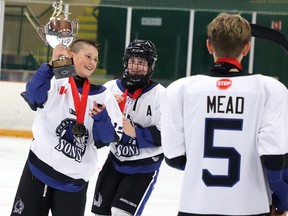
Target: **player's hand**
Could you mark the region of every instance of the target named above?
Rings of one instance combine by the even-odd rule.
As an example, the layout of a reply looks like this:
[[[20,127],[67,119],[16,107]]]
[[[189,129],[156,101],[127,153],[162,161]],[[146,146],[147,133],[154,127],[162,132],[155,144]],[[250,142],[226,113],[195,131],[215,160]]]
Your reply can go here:
[[[134,125],[132,125],[130,120],[128,118],[124,117],[123,117],[123,132],[127,135],[133,138],[137,137],[136,136],[136,132],[135,127],[132,126]]]
[[[66,47],[66,46],[59,44],[61,45],[57,45],[53,50],[51,61],[50,60],[49,64],[52,65],[52,61],[54,61],[64,56],[68,56],[69,52],[69,48]]]
[[[103,104],[100,104],[95,101],[93,101],[93,106],[91,110],[90,108],[89,114],[91,117],[98,114],[98,113],[103,112],[101,111],[107,107]]]
[[[288,212],[286,211],[281,211],[277,210],[273,205],[271,208],[270,215],[273,216],[286,216]]]
[[[118,103],[123,102],[124,98],[122,95],[115,94],[114,96],[117,102]]]

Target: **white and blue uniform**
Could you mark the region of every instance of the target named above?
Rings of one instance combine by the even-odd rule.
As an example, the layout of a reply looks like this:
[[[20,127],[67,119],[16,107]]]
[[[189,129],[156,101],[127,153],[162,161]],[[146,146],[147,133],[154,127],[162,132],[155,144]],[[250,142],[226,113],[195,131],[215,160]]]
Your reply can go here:
[[[113,209],[116,208],[116,211],[123,211],[127,214],[137,216],[141,215],[146,203],[150,196],[157,181],[160,166],[164,157],[161,143],[160,128],[160,99],[165,89],[162,85],[150,80],[149,85],[141,89],[136,89],[142,91],[137,97],[131,92],[127,94],[123,115],[129,119],[135,128],[136,134],[135,138],[129,136],[123,132],[121,140],[117,143],[110,143],[110,152],[106,161],[98,177],[95,189],[92,210],[96,215],[113,215]],[[118,79],[109,81],[103,85],[111,90],[114,95],[123,95],[126,91],[124,85],[123,80]]]
[[[76,114],[69,78],[55,79],[51,65],[43,64],[38,70],[32,79],[27,85],[26,90],[22,95],[36,113],[35,119],[32,130],[34,139],[33,139],[28,159],[28,164],[33,175],[45,184],[53,188],[69,192],[74,192],[79,191],[96,171],[97,165],[97,149],[112,142],[117,142],[122,135],[122,119],[121,112],[115,99],[112,93],[102,86],[90,85],[90,90],[88,97],[84,120],[84,124],[86,128],[85,136],[78,138],[72,134],[72,128],[76,121]],[[107,106],[102,112],[92,117],[88,115],[89,110],[93,107],[93,101]],[[75,77],[75,81],[79,92],[80,97],[85,78]]]
[[[115,169],[120,172],[128,174],[143,173],[153,172],[159,169],[161,163],[163,158],[163,151],[161,146],[160,127],[160,98],[165,89],[162,85],[151,81],[152,83],[144,89],[142,93],[138,98],[134,99],[128,94],[125,109],[126,114],[135,126],[136,134],[136,139],[131,138],[124,133],[119,143],[112,143],[110,146],[110,153],[113,159],[113,164]],[[124,93],[125,89],[120,80],[121,79],[109,81],[103,85],[111,90],[115,94],[121,95]]]
[[[109,81],[103,85],[111,90],[118,100],[121,95],[123,100],[119,101],[119,106],[124,115],[123,132],[122,137],[118,143],[111,143],[110,148],[110,152],[106,161],[99,174],[95,189],[92,210],[96,215],[131,215],[140,216],[151,194],[158,177],[159,169],[164,157],[161,142],[160,129],[161,131],[160,118],[160,99],[165,89],[161,84],[155,82],[150,79],[158,56],[154,44],[150,41],[136,39],[129,44],[124,53],[123,62],[124,69],[123,78]],[[134,133],[132,137],[130,133]]]
[[[249,75],[241,72],[233,73],[226,73],[215,72],[205,75],[197,75],[177,80],[167,87],[167,91],[163,97],[161,125],[162,145],[167,162],[173,167],[185,170],[180,200],[179,215],[257,215],[268,213],[271,202],[271,189],[274,194],[273,205],[282,210],[288,210],[288,172],[287,168],[288,150],[288,95],[286,87],[274,78],[261,75]],[[270,184],[270,188],[266,185]]]

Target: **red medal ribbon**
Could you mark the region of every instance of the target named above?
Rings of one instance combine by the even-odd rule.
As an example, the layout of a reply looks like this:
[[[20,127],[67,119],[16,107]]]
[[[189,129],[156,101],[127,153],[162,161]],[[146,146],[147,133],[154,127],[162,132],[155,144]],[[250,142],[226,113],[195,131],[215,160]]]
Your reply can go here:
[[[124,100],[118,103],[118,104],[121,111],[123,113],[125,106],[128,93],[128,89],[125,89],[124,93],[121,95],[124,99],[122,99]]]
[[[81,99],[79,95],[79,94],[75,81],[73,77],[69,77],[69,81],[71,86],[74,103],[76,115],[77,123],[79,123],[83,124],[84,122],[85,113],[86,109],[88,96],[90,89],[90,82],[87,78],[85,81],[83,85],[82,94]]]
[[[141,94],[143,90],[141,87],[140,89],[136,89],[133,94],[129,94],[128,91],[128,89],[125,89],[124,93],[121,96],[124,98],[122,102],[118,103],[119,106],[122,113],[123,113],[123,112],[125,108],[127,97],[127,95],[133,99],[137,99]]]
[[[129,94],[129,96],[133,99],[137,99],[141,94],[143,90],[141,87],[140,89],[136,89],[133,94]]]

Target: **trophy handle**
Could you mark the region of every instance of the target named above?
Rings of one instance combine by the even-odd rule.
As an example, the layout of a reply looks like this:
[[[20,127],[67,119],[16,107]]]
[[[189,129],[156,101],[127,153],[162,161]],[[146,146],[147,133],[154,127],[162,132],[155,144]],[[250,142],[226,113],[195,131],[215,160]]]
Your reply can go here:
[[[74,29],[75,27],[76,31],[75,33],[73,30],[73,37],[74,37],[78,34],[79,30],[79,20],[78,19],[74,19],[71,23],[72,25],[72,29]]]
[[[37,28],[38,32],[38,33],[40,37],[45,43],[47,46],[49,45],[46,39],[45,34],[45,26],[41,25]]]

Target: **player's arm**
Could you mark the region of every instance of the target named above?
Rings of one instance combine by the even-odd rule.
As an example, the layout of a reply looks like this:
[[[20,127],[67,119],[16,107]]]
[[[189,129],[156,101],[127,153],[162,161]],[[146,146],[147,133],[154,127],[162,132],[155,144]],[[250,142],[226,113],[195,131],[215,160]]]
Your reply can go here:
[[[284,85],[272,78],[266,78],[264,84],[266,90],[269,94],[265,94],[265,106],[263,111],[257,138],[258,142],[257,145],[263,167],[265,171],[270,188],[272,192],[272,205],[279,211],[288,211],[288,136],[287,132],[288,124],[288,115],[287,111],[288,105],[288,93],[287,89]]]
[[[132,136],[132,138],[136,138],[137,142],[137,146],[140,148],[144,148],[159,147],[161,146],[161,136],[159,128],[160,128],[160,104],[158,98],[161,92],[159,90],[158,94],[156,93],[155,97],[151,98],[151,100],[159,102],[155,104],[155,109],[153,112],[154,116],[153,121],[151,125],[146,127],[136,122],[132,122],[130,118],[123,117],[123,134],[124,138],[123,141],[125,142],[124,140],[129,140]]]
[[[161,146],[161,137],[160,132],[157,128],[156,126],[152,126],[148,127],[145,128],[137,124],[136,125],[135,129],[136,133],[136,136],[139,149],[140,148],[158,147]]]
[[[105,91],[105,104],[99,104],[95,101],[93,108],[90,113],[90,115],[93,119],[93,137],[96,148],[100,148],[104,146],[108,146],[112,142],[117,142],[121,139],[123,131],[122,130],[122,115],[117,103],[114,97],[110,91]]]
[[[48,97],[48,92],[50,88],[50,82],[53,76],[54,76],[52,66],[51,66],[47,64],[42,64],[30,81],[27,83],[26,87],[26,91],[21,93],[21,95],[29,105],[34,112],[37,108],[43,108],[43,105],[46,101]]]
[[[98,148],[109,145],[111,141],[112,142],[116,142],[120,139],[119,138],[116,133],[112,124],[111,119],[105,107],[103,107],[102,111],[97,114],[92,116],[93,120],[94,120],[93,125],[93,138],[95,142],[95,146]]]
[[[165,161],[168,165],[172,167],[180,170],[184,170],[186,165],[186,153],[184,131],[184,120],[182,110],[183,112],[183,100],[182,95],[183,91],[181,82],[177,81],[168,86],[166,92],[162,95],[161,102],[161,133],[162,145],[164,152],[165,157]]]
[[[288,209],[288,154],[284,154],[286,155],[262,155],[261,158],[262,163],[267,175],[269,185],[272,192],[273,192],[272,197],[272,203],[276,210],[281,211],[287,211]]]
[[[133,122],[129,119],[125,117],[123,117],[123,138],[122,140],[124,143],[132,138],[137,140],[137,144],[139,148],[157,147],[161,146],[161,139],[160,132],[157,128],[156,126],[144,127],[139,124]]]
[[[37,108],[42,108],[48,97],[48,92],[50,88],[50,82],[53,76],[54,76],[53,69],[51,65],[52,64],[42,64],[30,81],[26,86],[26,91],[22,93],[21,94],[21,95],[29,105],[34,112]],[[62,45],[57,45],[53,50],[51,59],[50,63],[54,60],[58,59],[60,55],[61,56],[65,56],[69,53],[66,47]]]
[[[168,165],[172,167],[180,170],[184,170],[186,165],[186,159],[187,161],[186,155],[181,155],[183,156],[179,156],[174,158],[168,159],[170,158],[165,157],[165,161],[167,164]]]

